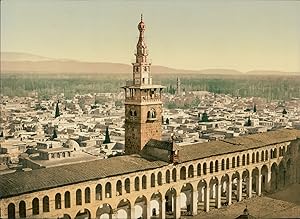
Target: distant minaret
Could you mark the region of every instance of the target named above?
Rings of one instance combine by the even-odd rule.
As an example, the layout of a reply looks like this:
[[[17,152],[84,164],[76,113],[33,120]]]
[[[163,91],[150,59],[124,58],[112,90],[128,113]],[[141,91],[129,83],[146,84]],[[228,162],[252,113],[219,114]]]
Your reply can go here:
[[[132,63],[133,67],[133,79],[123,87],[125,91],[125,153],[128,154],[139,153],[150,139],[154,139],[161,140],[162,122],[162,103],[161,98],[163,86],[152,84],[152,77],[150,72],[151,64],[147,59],[148,55],[148,50],[144,38],[145,26],[142,15],[141,20],[138,25],[139,37],[136,47],[136,58],[135,63]]]
[[[177,85],[176,94],[179,95],[181,94],[181,84],[180,79],[181,78],[177,77]]]

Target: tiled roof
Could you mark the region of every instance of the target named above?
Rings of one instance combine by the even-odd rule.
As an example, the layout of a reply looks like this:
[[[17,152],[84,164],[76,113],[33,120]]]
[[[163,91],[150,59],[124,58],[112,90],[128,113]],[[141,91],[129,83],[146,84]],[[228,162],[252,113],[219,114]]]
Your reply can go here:
[[[151,161],[144,158],[139,155],[131,155],[129,156],[123,156],[100,160],[79,163],[61,166],[39,169],[26,172],[16,172],[4,175],[0,175],[0,198],[3,198],[31,192],[53,188],[61,186],[109,177],[129,173],[150,169],[159,168],[168,164],[167,162],[161,161]],[[300,137],[300,130],[292,130],[284,129],[260,134],[251,135],[229,139],[221,141],[216,141],[180,146],[179,156],[180,162],[184,162],[208,157],[246,150],[247,149],[255,148],[277,143],[293,140]]]

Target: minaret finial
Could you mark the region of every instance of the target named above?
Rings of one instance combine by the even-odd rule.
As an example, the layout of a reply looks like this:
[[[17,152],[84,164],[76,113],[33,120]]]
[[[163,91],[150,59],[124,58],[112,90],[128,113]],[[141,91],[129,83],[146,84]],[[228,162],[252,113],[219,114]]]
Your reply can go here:
[[[141,12],[141,21],[143,21],[143,14]]]

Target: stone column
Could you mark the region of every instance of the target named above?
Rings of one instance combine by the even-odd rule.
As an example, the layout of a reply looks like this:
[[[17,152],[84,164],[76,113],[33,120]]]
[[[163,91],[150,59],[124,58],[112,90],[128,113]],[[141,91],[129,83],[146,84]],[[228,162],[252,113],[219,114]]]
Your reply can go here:
[[[237,201],[241,201],[242,199],[242,180],[241,176],[239,180],[238,178],[237,187]]]
[[[259,169],[258,174],[256,177],[256,191],[257,189],[256,193],[259,197],[261,194],[261,182],[262,184],[261,176],[261,172]]]
[[[221,208],[221,194],[222,196],[221,190],[221,186],[222,188],[221,183],[218,183],[216,187],[217,188],[216,191],[216,201],[215,205],[216,203],[216,208]]]
[[[230,179],[227,185],[227,199],[228,205],[231,205],[232,201],[232,184],[231,179]]]
[[[129,218],[131,219],[135,219],[136,217],[135,213],[135,209],[134,204],[132,207],[131,205]]]
[[[160,215],[160,217],[161,219],[165,219],[166,211],[165,206],[166,208],[166,201],[163,197],[161,203]]]
[[[205,190],[204,191],[205,195],[204,193],[204,209],[207,213],[209,211],[210,197],[210,190],[209,186],[206,186]]]
[[[151,218],[151,209],[150,202],[151,201],[147,202],[147,213],[146,218],[149,219]]]
[[[251,173],[248,174],[250,174],[248,179],[247,180],[247,194],[250,199],[252,196],[252,177]]]
[[[181,217],[181,213],[180,200],[180,196],[179,194],[176,198],[175,207],[175,219],[179,219]]]
[[[197,215],[198,205],[198,191],[196,190],[197,191],[193,191],[192,196],[192,212],[193,216]]]

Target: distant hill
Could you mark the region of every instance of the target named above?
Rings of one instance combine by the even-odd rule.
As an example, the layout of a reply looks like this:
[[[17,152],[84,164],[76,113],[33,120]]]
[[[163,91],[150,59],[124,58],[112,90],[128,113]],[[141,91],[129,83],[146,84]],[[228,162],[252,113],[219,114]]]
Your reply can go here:
[[[1,73],[38,73],[42,74],[49,73],[65,73],[76,74],[93,73],[97,74],[106,73],[132,73],[132,66],[128,64],[117,63],[101,62],[83,62],[74,60],[66,59],[57,59],[35,55],[34,54],[13,52],[1,52]],[[211,74],[234,75],[240,75],[245,73],[230,69],[214,69],[196,70],[192,70],[176,69],[157,65],[153,65],[151,69],[152,73],[157,74],[161,73],[168,74]],[[265,74],[269,75],[274,74],[278,75],[291,74],[300,74],[300,73],[289,73],[277,71],[251,71],[246,73],[246,75]]]

